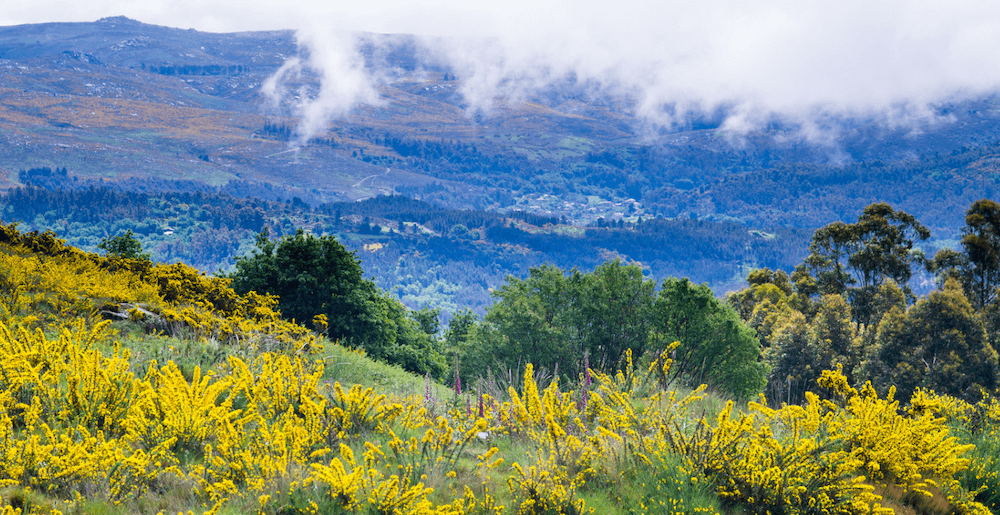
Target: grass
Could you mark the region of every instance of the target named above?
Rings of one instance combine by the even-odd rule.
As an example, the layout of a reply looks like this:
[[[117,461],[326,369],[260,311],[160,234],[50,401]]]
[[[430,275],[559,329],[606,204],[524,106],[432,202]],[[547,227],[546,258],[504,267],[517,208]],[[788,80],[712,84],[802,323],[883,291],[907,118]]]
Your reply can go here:
[[[574,225],[563,225],[561,224],[554,227],[551,233],[565,236],[569,236],[577,238],[583,238],[586,234],[586,229],[582,227]]]
[[[539,160],[542,157],[539,152],[533,149],[525,147],[513,147],[513,152],[524,155],[531,162]]]
[[[222,344],[211,339],[200,338],[192,332],[179,329],[172,335],[157,333],[148,333],[138,324],[128,321],[119,321],[112,324],[113,337],[97,344],[102,353],[112,353],[116,342],[131,353],[131,362],[147,365],[154,360],[161,366],[170,360],[174,361],[188,380],[192,378],[194,368],[199,367],[203,372],[225,364],[228,356],[232,355],[251,362],[260,352],[277,350],[267,348],[265,343],[258,342],[257,346],[243,348]],[[338,382],[345,386],[356,384],[375,388],[378,392],[403,397],[413,395],[424,395],[427,385],[426,379],[408,372],[397,365],[391,365],[368,358],[363,351],[354,350],[320,338],[324,350],[314,358],[324,364],[323,380],[330,384]],[[444,401],[452,397],[453,393],[450,388],[431,380],[430,385],[432,397]]]
[[[977,501],[982,503],[996,513],[1000,510],[1000,440],[996,438],[995,429],[987,433],[983,432],[972,435],[960,428],[954,428],[965,440],[976,445],[970,456],[974,460],[974,465],[960,475],[960,481],[965,488],[971,491],[983,490],[975,497]]]
[[[339,382],[343,385],[361,384],[366,387],[373,387],[382,393],[404,396],[415,395],[424,395],[426,385],[425,379],[405,371],[400,367],[375,361],[360,352],[325,341],[323,352],[318,356],[325,364],[323,379],[330,383]],[[450,389],[431,380],[432,396],[443,400],[452,394]]]
[[[579,153],[584,153],[590,150],[594,145],[593,141],[587,138],[581,137],[572,136],[568,137],[564,137],[559,141],[558,146],[576,151]]]
[[[179,327],[172,335],[157,333],[146,333],[140,325],[126,320],[111,324],[115,335],[113,339],[100,342],[98,347],[104,354],[112,352],[116,342],[131,353],[131,362],[147,367],[154,361],[161,366],[172,360],[176,363],[186,379],[191,380],[195,367],[199,367],[203,371],[217,367],[225,363],[229,354],[252,359],[251,350],[224,345],[210,339],[202,339],[192,332]]]
[[[704,477],[692,482],[692,476],[683,469],[683,463],[680,457],[668,454],[660,457],[653,457],[654,468],[631,468],[623,471],[621,484],[609,484],[605,491],[595,492],[588,500],[588,505],[595,508],[595,513],[620,513],[624,514],[637,512],[664,513],[722,513],[721,504],[714,492],[714,486]],[[588,499],[588,492],[584,491],[581,496]],[[609,504],[612,499],[617,502]]]
[[[531,493],[525,480],[512,490],[507,483],[517,485],[520,477],[512,473],[513,463],[557,469],[567,478],[593,467],[582,486],[569,486],[574,499],[581,499],[597,513],[614,515],[640,513],[719,513],[740,507],[722,507],[712,484],[697,472],[683,469],[683,458],[666,453],[647,452],[641,459],[626,441],[607,441],[596,466],[579,461],[571,454],[554,459],[555,466],[546,465],[553,449],[540,445],[538,436],[524,431],[506,435],[471,436],[466,444],[450,438],[436,450],[404,453],[386,461],[390,473],[412,465],[418,473],[408,476],[434,490],[431,500],[442,504],[461,497],[465,487],[482,490],[485,485],[509,514]],[[0,490],[0,498],[27,511],[102,514],[205,511],[204,496],[194,494],[192,480],[165,472],[144,489],[124,499],[109,499],[109,485],[96,481],[83,486],[62,486],[59,492],[12,487]],[[174,361],[189,382],[196,367],[204,372],[212,368],[224,374],[226,358],[234,354],[249,362],[263,351],[293,352],[295,348],[283,348],[263,337],[242,344],[226,345],[176,326],[169,328],[170,334],[147,332],[140,322],[115,321],[107,338],[96,344],[103,353],[120,346],[131,351],[131,361],[137,368]],[[359,384],[386,395],[390,404],[402,397],[423,397],[428,386],[432,402],[422,405],[430,411],[432,419],[453,409],[462,410],[472,395],[456,396],[448,387],[404,371],[399,367],[376,362],[361,353],[321,339],[323,348],[311,357],[324,363],[323,383]],[[268,514],[305,512],[313,501],[324,514],[339,512],[324,490],[291,487],[309,475],[309,467],[300,463],[265,487],[275,495],[275,503],[263,511]],[[928,501],[886,488],[884,493],[898,504],[897,513],[944,515],[950,507],[939,491]],[[728,400],[711,392],[679,412],[684,428],[700,419],[715,420]],[[378,431],[370,417],[345,440],[359,457],[367,441],[389,452],[391,434]],[[980,445],[977,461],[994,474],[987,495],[996,495],[996,456],[1000,448],[993,434],[979,438],[962,435]],[[247,513],[259,510],[258,493],[234,496],[218,513]],[[184,453],[174,450],[180,468],[189,472],[207,459],[197,448]],[[629,400],[639,414],[658,407],[647,397],[653,385],[642,385]],[[477,457],[495,445],[505,464],[494,469],[476,469]],[[424,438],[429,426],[414,428],[390,421],[393,430],[404,440]],[[516,373],[487,392],[502,402],[507,386],[517,384]],[[590,437],[569,424],[566,429],[580,438]],[[692,391],[680,387],[675,395],[683,398]],[[66,492],[80,487],[80,498]],[[548,383],[535,375],[540,389]],[[76,316],[92,312],[81,308]],[[567,384],[562,391],[575,388]]]

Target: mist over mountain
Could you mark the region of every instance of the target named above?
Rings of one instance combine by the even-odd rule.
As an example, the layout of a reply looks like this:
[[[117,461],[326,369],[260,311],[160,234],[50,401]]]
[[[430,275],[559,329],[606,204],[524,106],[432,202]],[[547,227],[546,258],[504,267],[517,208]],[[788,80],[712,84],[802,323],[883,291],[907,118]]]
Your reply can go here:
[[[822,46],[823,34],[804,35],[824,13],[791,9],[785,24],[763,35],[736,33],[734,41],[747,43],[744,63],[725,36],[747,12],[726,13],[715,28],[698,36],[703,14],[689,12],[693,26],[683,33],[602,31],[591,18],[558,21],[576,43],[557,40],[531,25],[512,31],[427,36],[326,30],[321,24],[294,31],[212,33],[150,25],[119,16],[88,23],[51,23],[0,27],[0,186],[6,189],[32,184],[64,189],[104,184],[127,190],[215,188],[285,202],[295,198],[312,206],[395,194],[413,197],[447,209],[535,213],[571,227],[659,219],[735,223],[750,233],[773,234],[780,228],[813,229],[836,220],[852,220],[867,204],[882,200],[911,213],[933,230],[928,250],[953,243],[966,209],[976,199],[994,196],[1000,176],[1000,119],[991,59],[993,31],[962,36],[942,25],[915,32],[927,18],[883,27],[898,36],[891,41],[872,26],[858,27],[856,45],[835,50]],[[746,253],[727,257],[721,273],[707,279],[720,289],[761,261]],[[908,63],[938,45],[918,67],[942,80],[920,82]],[[25,173],[45,168],[67,171],[63,181]],[[799,34],[808,48],[773,53]],[[603,255],[637,259],[608,243]],[[863,68],[855,74],[845,71],[853,58]],[[884,55],[865,56],[866,48],[881,48]],[[683,15],[666,25],[685,28]],[[795,266],[791,257],[774,265]],[[880,9],[873,21],[890,17]]]

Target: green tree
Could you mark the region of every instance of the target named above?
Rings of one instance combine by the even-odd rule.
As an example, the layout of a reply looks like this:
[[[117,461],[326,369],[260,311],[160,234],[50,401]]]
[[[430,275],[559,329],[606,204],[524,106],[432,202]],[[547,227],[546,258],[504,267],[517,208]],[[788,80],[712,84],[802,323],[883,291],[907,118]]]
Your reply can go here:
[[[284,237],[277,241],[271,240],[266,231],[258,235],[255,249],[251,255],[238,258],[232,276],[234,290],[240,293],[251,291],[263,292],[279,295],[279,307],[284,317],[305,323],[318,314],[327,314],[330,337],[339,340],[357,338],[372,331],[361,331],[359,324],[374,308],[376,288],[372,282],[364,279],[359,260],[332,236],[317,237],[299,230],[293,235]]]
[[[787,273],[783,270],[773,271],[768,268],[758,268],[750,271],[747,276],[748,287],[737,292],[729,294],[726,300],[729,305],[734,308],[743,320],[750,320],[758,302],[762,297],[761,292],[763,288],[773,292],[780,291],[786,298],[793,293],[794,287]],[[773,294],[767,294],[766,297],[773,297]]]
[[[852,247],[857,237],[857,232],[853,225],[837,221],[819,229],[815,232],[809,248],[811,254],[806,258],[805,263],[816,277],[816,285],[822,294],[843,294],[847,289],[848,285],[855,282],[848,271],[847,262],[852,251]]]
[[[859,328],[862,341],[861,345],[862,361],[868,353],[868,349],[873,348],[882,321],[888,313],[895,309],[901,313],[905,313],[907,306],[907,298],[905,293],[894,281],[888,280],[880,286],[872,301],[871,306],[873,315],[867,324]]]
[[[689,384],[707,383],[734,397],[745,398],[761,392],[766,384],[768,367],[763,361],[760,343],[754,335],[754,331],[745,325],[734,310],[717,299],[707,285],[694,285],[687,279],[670,278],[664,281],[654,304],[652,318],[655,334],[661,345],[676,341],[681,342],[673,357],[672,379],[679,379]],[[659,351],[663,348],[653,347],[650,351]],[[774,288],[778,294],[784,295],[778,288]]]
[[[112,257],[150,261],[150,255],[148,252],[144,253],[141,242],[135,236],[130,228],[124,234],[110,238],[105,237],[98,243],[97,248],[106,251],[108,257]]]
[[[432,308],[426,307],[410,311],[410,317],[417,322],[420,330],[429,336],[437,336],[440,330],[440,308]]]
[[[930,231],[911,215],[902,211],[896,211],[886,203],[876,203],[865,208],[855,225],[856,240],[852,244],[852,252],[848,259],[848,263],[863,290],[876,289],[888,278],[905,287],[912,276],[911,263],[921,263],[922,256],[914,252],[913,247],[917,240],[925,240],[930,237]]]
[[[492,364],[502,369],[518,369],[528,362],[552,372],[558,365],[562,373],[579,371],[582,351],[577,324],[579,317],[578,303],[582,274],[574,269],[567,278],[560,268],[550,265],[530,268],[529,277],[522,279],[508,277],[506,283],[493,292],[494,302],[487,310],[484,320],[487,329],[475,333],[485,340],[477,343],[492,348],[493,358],[475,364],[476,373],[484,373],[486,367]]]
[[[772,345],[772,336],[775,329],[795,311],[788,302],[788,297],[783,290],[770,283],[766,283],[750,288],[751,297],[755,304],[746,322],[753,328],[762,346],[766,348]]]
[[[279,297],[279,308],[283,317],[310,324],[316,315],[323,314],[327,316],[327,336],[346,345],[362,347],[373,358],[399,364],[409,371],[441,375],[445,368],[437,340],[428,331],[436,332],[436,313],[428,312],[411,317],[408,309],[393,297],[377,288],[373,282],[364,278],[359,260],[332,236],[317,237],[299,230],[295,234],[276,241],[270,239],[266,231],[258,235],[255,251],[237,259],[236,269],[231,275],[233,289],[239,293],[251,291],[274,294]]]
[[[794,289],[805,301],[820,292],[820,286],[818,282],[809,272],[809,266],[804,263],[797,266],[791,275],[791,280],[794,285]]]
[[[486,354],[482,354],[484,343],[480,341],[478,347],[469,344],[472,332],[479,326],[480,319],[470,308],[463,308],[454,314],[443,336],[444,350],[450,358],[457,358],[461,359],[459,372],[461,376],[471,378],[478,372],[478,367],[469,365],[476,365],[484,360],[492,362],[488,356],[492,353],[492,349],[486,350]],[[464,362],[471,359],[471,363]],[[454,368],[450,372],[454,374]]]
[[[938,251],[932,259],[928,260],[925,264],[926,270],[936,276],[938,287],[942,286],[947,279],[952,278],[957,280],[964,285],[967,284],[967,274],[969,266],[969,261],[965,254],[949,248],[945,248]]]
[[[1000,205],[991,200],[983,199],[973,203],[965,217],[966,225],[963,229],[963,236],[961,242],[968,260],[968,270],[965,280],[966,290],[974,307],[981,308],[993,302],[997,295],[997,288],[1000,284]]]
[[[1000,206],[994,201],[983,199],[973,203],[966,213],[961,242],[964,252],[957,252],[951,249],[941,249],[928,264],[927,269],[938,276],[939,282],[943,284],[948,278],[955,278],[961,282],[973,306],[977,309],[982,309],[995,301],[997,297],[997,289],[1000,284]]]
[[[576,320],[583,350],[589,353],[591,361],[605,369],[620,367],[625,351],[630,349],[636,358],[644,353],[649,333],[649,316],[653,305],[655,281],[644,279],[642,269],[635,265],[625,265],[616,260],[603,263],[594,269],[594,273],[583,275],[578,304],[579,310]]]
[[[641,268],[614,260],[599,265],[592,273],[583,273],[577,270],[566,272],[550,264],[532,268],[525,280],[508,277],[507,282],[493,293],[495,301],[488,309],[481,325],[466,332],[469,341],[461,356],[463,374],[483,374],[488,366],[503,369],[517,369],[529,361],[539,368],[575,377],[583,370],[584,354],[589,352],[591,367],[608,370],[618,367],[627,348],[637,357],[644,352],[649,333],[649,316],[654,296],[655,282],[644,279]]]
[[[369,339],[362,345],[370,356],[400,366],[406,370],[420,374],[428,374],[439,379],[443,378],[447,368],[440,341],[436,339],[436,332],[427,332],[431,327],[437,325],[436,318],[433,324],[428,324],[428,314],[435,310],[410,310],[389,293],[377,289],[377,310],[379,321],[374,325],[380,329],[381,340]]]
[[[817,371],[836,369],[838,365],[843,366],[843,373],[853,383],[855,371],[860,362],[862,354],[861,340],[856,324],[852,321],[851,308],[841,295],[824,295],[819,303],[816,314],[810,325],[809,332],[810,353],[814,356]],[[819,378],[818,372],[815,378],[810,378],[814,380]]]
[[[735,311],[719,301],[706,285],[695,286],[686,280],[671,279],[664,282],[658,295],[653,281],[644,278],[640,267],[613,260],[602,264],[589,273],[572,270],[567,273],[551,265],[532,268],[527,279],[508,278],[507,283],[494,292],[495,301],[489,308],[482,322],[467,328],[467,316],[447,340],[453,340],[460,350],[462,375],[484,374],[488,365],[500,370],[517,369],[527,362],[573,378],[583,371],[584,354],[589,354],[591,368],[609,371],[621,366],[623,357],[629,349],[636,360],[661,352],[674,340],[682,342],[675,352],[674,380],[679,378],[688,383],[706,382],[733,396],[744,397],[760,392],[764,385],[767,367],[761,360],[760,345],[749,328],[741,322]]]
[[[468,341],[470,331],[478,322],[478,317],[471,309],[463,308],[453,315],[444,334],[444,340],[446,348],[450,350],[459,348]]]
[[[886,203],[875,203],[866,207],[856,223],[848,224],[836,222],[817,230],[810,245],[810,254],[804,261],[815,277],[821,294],[846,294],[850,300],[855,320],[867,325],[875,315],[873,308],[873,301],[878,289],[886,280],[891,279],[909,293],[908,282],[912,276],[912,263],[923,263],[923,255],[913,248],[916,241],[928,239],[930,231],[905,211],[896,211]]]
[[[891,385],[897,386],[900,398],[906,399],[919,386],[974,401],[978,400],[980,387],[991,390],[997,386],[997,353],[987,340],[983,323],[973,310],[957,280],[950,279],[938,290],[921,299],[904,314],[896,307],[882,319],[870,361],[867,365],[869,376],[885,390]]]
[[[766,393],[769,400],[790,403],[800,403],[804,398],[804,392],[811,389],[820,373],[817,369],[815,360],[810,348],[809,333],[809,325],[804,315],[799,312],[792,312],[775,327],[772,333],[771,345],[764,349],[764,357],[770,368],[767,381]]]

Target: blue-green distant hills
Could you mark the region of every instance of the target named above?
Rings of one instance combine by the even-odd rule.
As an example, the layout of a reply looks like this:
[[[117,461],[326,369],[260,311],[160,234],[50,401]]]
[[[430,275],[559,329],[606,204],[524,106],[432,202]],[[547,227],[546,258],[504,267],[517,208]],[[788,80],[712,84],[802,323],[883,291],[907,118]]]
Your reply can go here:
[[[316,94],[320,79],[307,73],[291,80],[284,102],[273,103],[261,92],[263,83],[299,51],[293,31],[218,34],[149,25],[118,16],[89,23],[57,23],[0,27],[0,187],[11,192],[32,184],[35,190],[8,195],[4,221],[20,220],[25,228],[51,229],[85,248],[109,232],[144,227],[147,246],[161,259],[184,259],[210,270],[228,266],[263,226],[283,234],[299,223],[319,232],[337,232],[353,243],[382,287],[400,286],[400,295],[417,302],[452,303],[476,274],[480,301],[507,273],[525,273],[529,265],[553,260],[563,267],[589,267],[606,258],[640,261],[654,276],[686,275],[722,291],[738,284],[750,266],[792,267],[804,257],[810,231],[835,220],[852,220],[865,205],[882,200],[913,214],[933,231],[933,247],[952,243],[968,206],[976,199],[996,196],[1000,174],[1000,110],[995,96],[931,105],[933,121],[889,125],[873,119],[824,119],[834,138],[819,144],[796,136],[797,126],[779,121],[744,135],[719,129],[724,113],[693,115],[669,129],[652,127],[637,115],[633,99],[567,80],[486,112],[470,112],[462,95],[463,77],[427,52],[422,39],[406,35],[359,35],[359,48],[367,67],[379,77],[380,106],[363,105],[294,149],[288,144],[296,135],[295,103]],[[451,213],[429,226],[413,213],[389,215],[372,208],[360,215],[343,204],[382,195],[405,196],[425,203],[420,209]],[[89,188],[143,196],[120,201],[133,207],[117,211],[85,210],[86,197],[61,193]],[[54,193],[55,207],[26,214],[24,202],[42,190]],[[261,211],[235,225],[212,221],[242,208]],[[389,209],[384,201],[359,204]],[[380,243],[376,250],[364,250],[364,244]]]

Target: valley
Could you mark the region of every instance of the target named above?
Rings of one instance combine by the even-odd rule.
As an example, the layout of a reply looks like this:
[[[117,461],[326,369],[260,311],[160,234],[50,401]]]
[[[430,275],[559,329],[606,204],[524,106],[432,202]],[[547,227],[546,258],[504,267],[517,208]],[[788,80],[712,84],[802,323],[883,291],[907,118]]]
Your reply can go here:
[[[978,198],[993,196],[1000,182],[1000,110],[994,97],[938,105],[936,118],[919,126],[891,126],[864,119],[834,120],[834,143],[818,143],[795,137],[796,126],[777,123],[766,129],[739,135],[720,129],[717,115],[694,116],[670,129],[652,126],[636,114],[635,99],[602,93],[583,83],[566,82],[517,98],[497,98],[488,111],[469,107],[469,85],[429,50],[428,42],[411,36],[363,34],[355,39],[366,70],[378,76],[378,100],[332,120],[303,140],[302,106],[323,97],[321,76],[310,68],[265,88],[282,66],[308,52],[290,31],[217,34],[149,25],[121,17],[89,22],[0,27],[0,188],[8,190],[32,185],[49,189],[105,188],[146,193],[208,191],[288,203],[294,199],[313,208],[332,202],[349,202],[399,194],[447,209],[503,213],[524,212],[555,219],[552,229],[533,233],[546,243],[535,243],[522,269],[500,267],[482,287],[486,292],[506,275],[552,259],[562,266],[591,267],[599,256],[644,262],[654,277],[685,276],[710,284],[719,295],[742,284],[746,270],[761,266],[790,270],[807,252],[804,234],[832,221],[849,219],[871,202],[886,201],[917,216],[932,229],[932,239],[922,244],[927,255],[956,241],[964,209]],[[202,222],[187,225],[204,240],[228,241],[207,260],[183,250],[192,241],[185,229],[141,235],[157,260],[187,259],[209,270],[227,269],[265,225],[277,236],[297,226],[342,234],[384,288],[410,288],[401,278],[413,274],[363,250],[367,239],[397,235],[396,222],[373,212],[369,219],[387,231],[381,236],[354,234],[359,219],[343,225],[326,214],[301,209],[289,214],[279,205],[257,226],[220,237]],[[677,224],[693,221],[726,235],[743,226],[743,236],[705,244],[736,245],[740,250],[714,249],[707,258],[684,256],[680,249],[655,254],[612,238],[581,255],[568,241],[603,226],[626,235],[648,220]],[[23,229],[53,230],[73,243],[92,250],[96,238],[142,224],[174,228],[177,219],[107,219],[102,226],[82,228],[67,210],[62,215],[47,210],[19,220]],[[768,242],[786,256],[776,260],[747,249],[750,241]],[[506,242],[492,239],[485,227],[461,224],[481,235],[477,248],[501,248]],[[66,180],[51,180],[25,171],[66,169]],[[449,236],[450,227],[420,237]],[[468,286],[445,281],[448,292]]]

